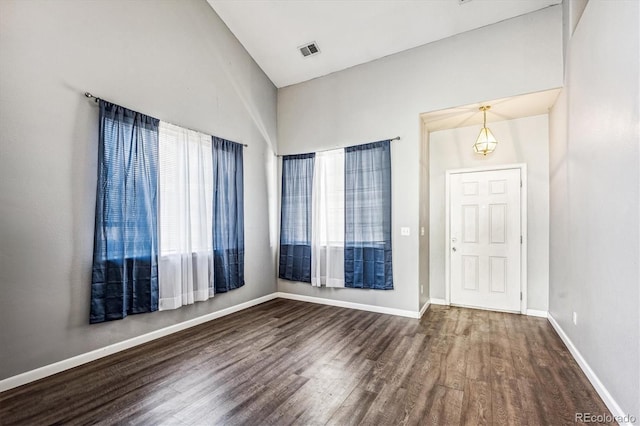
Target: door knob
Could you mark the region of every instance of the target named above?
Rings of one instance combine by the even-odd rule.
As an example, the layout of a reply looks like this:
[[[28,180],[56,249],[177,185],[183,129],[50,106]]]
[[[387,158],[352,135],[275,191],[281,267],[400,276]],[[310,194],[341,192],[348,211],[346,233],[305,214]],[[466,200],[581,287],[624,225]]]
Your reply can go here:
[[[456,248],[454,247],[452,247],[452,251],[456,252]]]

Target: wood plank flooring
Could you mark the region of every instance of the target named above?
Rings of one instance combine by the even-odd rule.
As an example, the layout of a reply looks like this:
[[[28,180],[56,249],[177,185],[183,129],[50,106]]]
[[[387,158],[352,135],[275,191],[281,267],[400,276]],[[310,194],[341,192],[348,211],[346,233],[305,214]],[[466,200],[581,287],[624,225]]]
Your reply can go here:
[[[0,423],[4,425],[77,424],[209,425],[218,424],[312,425],[479,424],[504,424],[557,425],[574,423],[575,412],[611,415],[546,319],[468,309],[431,306],[423,318],[419,320],[294,301],[277,299],[0,394]]]

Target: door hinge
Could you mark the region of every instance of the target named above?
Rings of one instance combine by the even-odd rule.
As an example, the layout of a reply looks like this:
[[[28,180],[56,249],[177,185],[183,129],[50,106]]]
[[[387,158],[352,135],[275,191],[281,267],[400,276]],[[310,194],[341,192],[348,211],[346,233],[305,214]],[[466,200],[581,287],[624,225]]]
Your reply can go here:
[[[522,292],[520,292],[520,300],[522,300]]]
[[[520,239],[520,243],[523,244],[523,236],[521,235]]]
[[[522,180],[520,180],[520,186],[522,189]]]

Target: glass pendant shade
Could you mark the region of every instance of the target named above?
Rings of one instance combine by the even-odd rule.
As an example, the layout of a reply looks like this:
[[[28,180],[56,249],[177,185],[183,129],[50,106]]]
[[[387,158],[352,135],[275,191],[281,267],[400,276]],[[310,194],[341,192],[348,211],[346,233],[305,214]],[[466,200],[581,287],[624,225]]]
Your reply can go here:
[[[485,156],[490,153],[494,151],[497,145],[497,141],[496,139],[490,130],[486,125],[486,111],[492,107],[489,106],[482,106],[478,109],[483,112],[483,126],[481,130],[473,147],[475,153],[484,155]]]
[[[481,130],[473,147],[475,153],[485,155],[494,151],[497,145],[497,141],[492,133],[489,128],[483,127]]]

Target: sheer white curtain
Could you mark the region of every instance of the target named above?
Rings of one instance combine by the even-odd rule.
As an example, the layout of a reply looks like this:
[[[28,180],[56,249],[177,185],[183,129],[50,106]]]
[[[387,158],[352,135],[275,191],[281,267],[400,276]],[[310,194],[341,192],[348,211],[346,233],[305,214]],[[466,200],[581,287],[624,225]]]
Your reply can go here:
[[[159,168],[160,184],[159,189],[160,235],[159,288],[159,310],[178,308],[183,305],[205,300],[213,296],[212,203],[213,191],[212,142],[211,136],[160,121],[159,134]]]
[[[312,197],[311,281],[313,286],[344,287],[344,150],[340,149],[317,153],[315,158]]]

